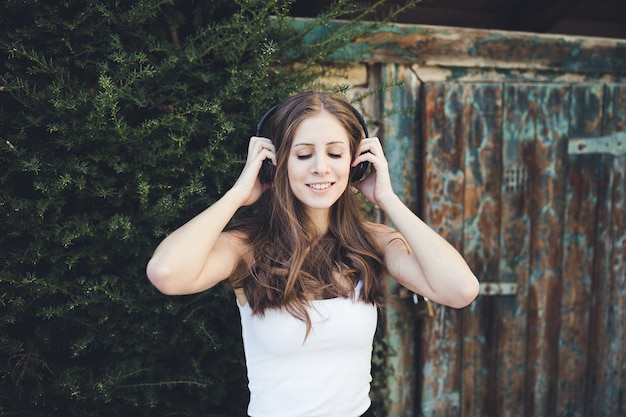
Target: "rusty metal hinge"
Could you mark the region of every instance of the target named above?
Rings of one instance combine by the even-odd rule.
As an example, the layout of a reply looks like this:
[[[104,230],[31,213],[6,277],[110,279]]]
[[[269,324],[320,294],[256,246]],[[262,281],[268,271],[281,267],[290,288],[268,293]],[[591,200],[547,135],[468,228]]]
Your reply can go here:
[[[481,282],[479,285],[479,295],[486,296],[510,295],[514,295],[517,293],[518,285],[517,283],[509,282]]]
[[[626,132],[616,132],[610,135],[590,138],[570,138],[568,142],[568,155],[591,154],[610,154],[616,156],[622,156],[626,155]]]

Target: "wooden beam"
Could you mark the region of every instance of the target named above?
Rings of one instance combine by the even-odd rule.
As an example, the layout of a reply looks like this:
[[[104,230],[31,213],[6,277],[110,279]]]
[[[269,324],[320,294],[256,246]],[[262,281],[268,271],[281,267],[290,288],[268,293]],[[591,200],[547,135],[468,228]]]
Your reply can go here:
[[[534,71],[553,74],[555,78],[559,75],[574,73],[593,79],[608,76],[626,78],[626,40],[560,35],[537,34],[480,29],[469,29],[454,27],[394,24],[383,27],[367,38],[358,39],[350,45],[338,51],[329,60],[339,62],[398,63],[451,69],[459,77],[471,69],[492,70],[510,73],[521,71]],[[314,43],[341,30],[342,21],[334,21],[310,34],[310,39],[304,40]],[[292,22],[296,27],[307,24],[307,20],[296,19]]]

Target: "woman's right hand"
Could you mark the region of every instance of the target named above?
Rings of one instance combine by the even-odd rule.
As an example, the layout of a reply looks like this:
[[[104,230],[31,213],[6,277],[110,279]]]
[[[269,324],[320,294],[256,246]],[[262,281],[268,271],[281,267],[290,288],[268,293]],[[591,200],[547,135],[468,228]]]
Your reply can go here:
[[[261,183],[258,175],[264,160],[269,158],[275,165],[275,147],[268,138],[251,137],[246,162],[239,177],[231,189],[209,207],[168,235],[158,246],[148,264],[146,274],[155,287],[165,294],[178,295],[195,293],[210,288],[230,276],[241,260],[245,249],[245,239],[236,233],[224,232],[225,227],[240,207],[254,203],[270,185]]]
[[[271,184],[262,184],[259,178],[259,173],[264,160],[269,158],[274,166],[276,163],[276,157],[274,145],[270,139],[262,137],[254,136],[250,138],[246,162],[242,171],[239,177],[231,189],[238,192],[242,199],[242,206],[250,205],[257,201],[266,190],[271,187]]]

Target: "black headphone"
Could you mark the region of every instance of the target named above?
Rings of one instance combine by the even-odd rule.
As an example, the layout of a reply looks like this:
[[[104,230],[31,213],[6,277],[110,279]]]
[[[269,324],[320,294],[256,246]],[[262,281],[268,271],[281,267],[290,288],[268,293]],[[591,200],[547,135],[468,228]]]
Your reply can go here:
[[[259,175],[260,181],[264,184],[273,182],[275,168],[270,159],[264,159]],[[350,177],[350,181],[352,182],[361,181],[369,166],[368,160],[360,163],[356,166],[351,168]],[[262,128],[267,119],[269,119],[276,111],[280,107],[280,103],[270,108],[261,118],[257,124],[255,136],[260,136]],[[358,120],[364,132],[366,138],[370,136],[364,119],[360,112],[353,106],[348,103],[349,107]]]

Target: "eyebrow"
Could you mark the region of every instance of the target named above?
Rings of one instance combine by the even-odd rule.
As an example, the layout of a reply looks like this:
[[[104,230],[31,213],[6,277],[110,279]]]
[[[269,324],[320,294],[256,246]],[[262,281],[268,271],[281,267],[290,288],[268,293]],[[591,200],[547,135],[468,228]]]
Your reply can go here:
[[[324,145],[326,146],[333,145],[337,144],[348,145],[346,142],[337,140],[339,141],[334,141],[328,142]],[[292,146],[292,147],[303,146],[315,146],[315,144],[311,143],[297,143]]]

